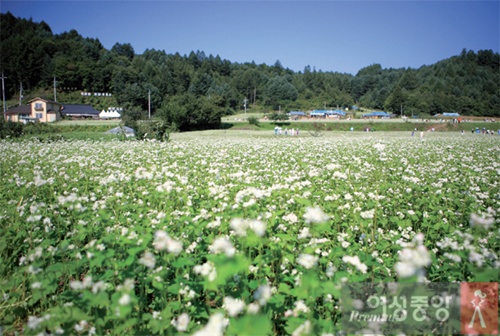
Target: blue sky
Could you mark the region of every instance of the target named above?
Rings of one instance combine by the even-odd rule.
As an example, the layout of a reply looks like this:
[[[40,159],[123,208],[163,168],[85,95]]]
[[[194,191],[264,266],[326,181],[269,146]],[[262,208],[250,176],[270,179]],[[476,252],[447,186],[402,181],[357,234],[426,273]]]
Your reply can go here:
[[[251,62],[273,64],[278,59],[284,67],[300,72],[308,65],[317,70],[356,74],[362,68],[378,62],[385,68],[418,67],[431,64],[460,53],[464,47],[469,50],[491,49],[499,53],[500,39],[500,0],[482,1],[357,1],[161,1],[30,1],[2,0],[0,4],[2,14],[9,11],[15,16],[48,23],[55,35],[75,28],[84,37],[98,38],[106,49],[110,49],[116,43],[130,43],[138,55],[146,49],[164,50],[168,53],[178,52],[182,55],[199,50],[237,63]]]

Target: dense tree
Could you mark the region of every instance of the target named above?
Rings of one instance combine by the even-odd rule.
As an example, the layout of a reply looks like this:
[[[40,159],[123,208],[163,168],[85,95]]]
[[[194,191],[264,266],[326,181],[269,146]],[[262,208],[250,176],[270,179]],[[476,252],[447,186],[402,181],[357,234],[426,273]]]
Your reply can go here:
[[[267,85],[266,96],[266,104],[273,107],[276,111],[278,105],[280,105],[289,101],[294,101],[297,99],[298,93],[294,86],[284,77],[280,76],[276,76],[270,79]]]
[[[112,52],[119,56],[122,56],[126,58],[131,61],[134,57],[135,53],[134,49],[130,43],[126,43],[120,44],[121,43],[117,43],[112,47],[111,52]]]
[[[56,76],[59,90],[75,91],[80,90],[112,93],[115,102],[131,111],[145,111],[148,106],[148,92],[151,92],[153,112],[175,124],[178,129],[204,128],[219,124],[214,120],[221,115],[243,110],[243,99],[248,99],[247,107],[257,107],[269,111],[293,109],[342,108],[356,104],[366,108],[387,110],[398,114],[402,110],[406,115],[430,114],[452,111],[472,115],[500,116],[500,55],[490,50],[475,51],[464,49],[458,55],[418,69],[385,69],[379,64],[373,64],[359,70],[356,75],[317,71],[309,66],[305,66],[303,72],[294,72],[287,68],[278,60],[272,65],[249,63],[233,63],[216,55],[208,55],[198,50],[185,55],[169,54],[162,50],[148,49],[138,56],[130,43],[117,43],[107,51],[98,39],[84,38],[75,30],[54,35],[47,23],[17,18],[10,13],[0,14],[0,65],[7,79],[5,83],[7,99],[15,99],[22,81],[26,99],[37,90],[50,89]],[[76,94],[69,102],[81,103],[83,98]]]

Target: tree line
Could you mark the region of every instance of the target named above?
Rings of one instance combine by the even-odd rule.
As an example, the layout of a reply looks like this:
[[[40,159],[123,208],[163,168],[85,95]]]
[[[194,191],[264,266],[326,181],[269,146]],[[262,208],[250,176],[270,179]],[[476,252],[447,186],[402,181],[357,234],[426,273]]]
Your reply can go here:
[[[242,111],[245,98],[249,107],[265,112],[350,107],[354,105],[406,115],[430,115],[452,111],[465,115],[500,116],[500,55],[490,50],[475,51],[463,49],[460,54],[430,65],[417,68],[384,68],[379,64],[368,65],[355,75],[335,72],[322,72],[305,65],[303,71],[295,72],[283,66],[279,60],[272,65],[234,62],[200,51],[193,51],[187,55],[170,54],[162,50],[149,49],[138,55],[130,43],[117,43],[108,51],[96,38],[84,38],[75,30],[54,35],[48,24],[16,17],[9,12],[0,16],[0,67],[4,70],[7,99],[14,99],[19,93],[20,82],[27,93],[51,88],[56,76],[58,88],[70,91],[111,92],[115,103],[124,107],[129,119],[142,119],[150,101],[155,117],[161,118],[181,130],[217,127],[221,117]],[[65,103],[80,103],[76,95],[67,95]]]

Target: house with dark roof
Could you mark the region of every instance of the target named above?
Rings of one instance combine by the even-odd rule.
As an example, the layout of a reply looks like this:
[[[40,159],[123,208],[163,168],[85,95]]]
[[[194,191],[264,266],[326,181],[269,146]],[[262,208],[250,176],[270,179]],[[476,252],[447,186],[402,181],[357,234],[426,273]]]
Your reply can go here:
[[[27,105],[23,105],[15,107],[10,109],[5,112],[5,116],[8,121],[19,122],[54,122],[60,119],[61,117],[60,109],[62,105],[60,103],[37,97],[29,101]]]
[[[54,122],[59,120],[63,117],[80,118],[88,118],[99,119],[99,111],[95,110],[91,105],[85,104],[65,104],[48,100],[41,98],[35,98],[30,100],[27,105],[23,105],[12,108],[6,111],[5,116],[8,121],[28,123],[26,122]]]
[[[99,111],[95,110],[91,105],[87,104],[63,104],[62,106],[61,113],[63,117],[80,118],[91,118],[95,119],[99,118]]]

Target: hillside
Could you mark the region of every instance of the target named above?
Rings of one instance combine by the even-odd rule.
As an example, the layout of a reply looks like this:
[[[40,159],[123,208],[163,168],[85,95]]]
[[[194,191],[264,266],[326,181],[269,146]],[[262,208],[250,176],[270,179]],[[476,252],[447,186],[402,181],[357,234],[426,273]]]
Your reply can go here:
[[[356,105],[408,115],[427,115],[450,111],[473,116],[500,116],[500,55],[489,50],[474,51],[465,49],[459,54],[432,65],[419,68],[386,69],[379,64],[372,64],[360,70],[355,76],[336,72],[319,72],[306,67],[300,72],[293,72],[278,61],[272,65],[249,63],[236,63],[199,51],[193,51],[189,55],[169,54],[162,50],[149,49],[139,56],[129,43],[117,43],[109,50],[105,49],[98,39],[84,38],[75,30],[55,35],[46,23],[17,18],[8,13],[0,15],[0,66],[4,69],[6,97],[13,105],[19,99],[20,83],[23,88],[24,101],[43,92],[51,92],[56,77],[58,97],[64,98],[67,103],[92,103],[99,109],[114,105],[123,106],[128,113],[139,115],[148,109],[148,93],[150,93],[153,115],[166,117],[171,122],[181,123],[180,128],[188,128],[207,118],[215,120],[218,116],[236,113],[244,109],[244,99],[247,98],[247,107],[263,112],[275,110],[303,110],[350,107]],[[187,123],[183,120],[189,115],[193,119]],[[90,92],[92,96],[83,96],[80,92]],[[210,111],[200,116],[200,109]],[[106,94],[97,97],[93,93]]]

